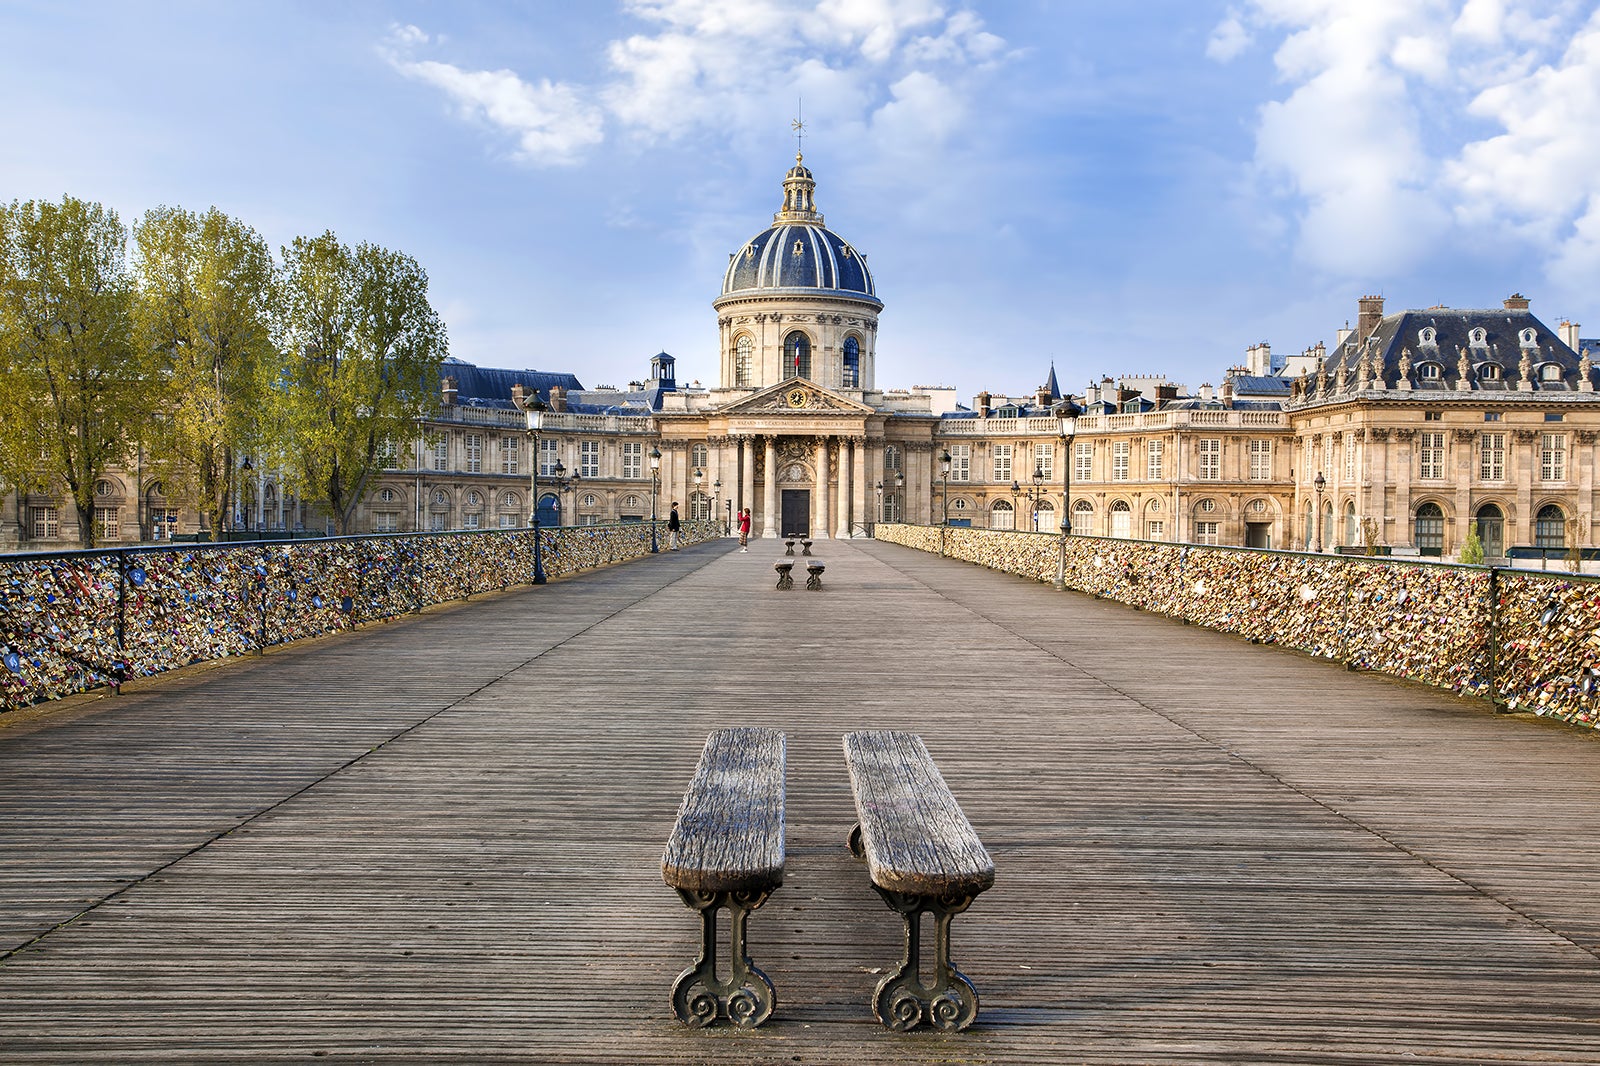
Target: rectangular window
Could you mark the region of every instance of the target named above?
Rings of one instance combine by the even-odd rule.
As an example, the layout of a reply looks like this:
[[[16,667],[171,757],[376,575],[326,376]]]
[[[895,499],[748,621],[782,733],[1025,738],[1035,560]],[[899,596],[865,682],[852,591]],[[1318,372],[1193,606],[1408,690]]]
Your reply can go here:
[[[1216,545],[1220,544],[1219,531],[1219,521],[1201,521],[1195,523],[1197,544]]]
[[[449,530],[448,519],[448,515],[443,513],[434,513],[430,515],[430,530],[434,532],[444,532]]]
[[[53,506],[35,506],[30,508],[30,514],[32,533],[33,538],[56,538],[59,534],[59,510]]]
[[[1480,442],[1480,476],[1483,481],[1502,481],[1505,476],[1505,433],[1483,433]]]
[[[1154,541],[1159,541],[1164,539],[1164,521],[1160,520],[1147,520],[1146,539]]]
[[[463,437],[465,466],[466,472],[471,473],[482,473],[483,436],[479,434],[467,433]]]
[[[391,439],[386,439],[380,443],[376,456],[376,460],[379,467],[385,469],[395,469],[399,467],[397,443]]]
[[[1249,443],[1249,479],[1254,480],[1271,480],[1272,474],[1272,441],[1264,439],[1252,439]]]
[[[643,469],[643,447],[642,442],[624,442],[622,446],[622,478],[637,479],[642,477]]]
[[[970,482],[970,445],[955,445],[950,448],[951,462],[950,480],[958,482]]]
[[[598,478],[600,474],[600,442],[591,440],[580,441],[579,454],[580,475],[584,478]]]
[[[121,540],[120,527],[120,510],[115,507],[94,507],[94,521],[97,532],[97,538],[101,543]]]
[[[1347,434],[1344,439],[1344,481],[1351,484],[1356,480],[1357,464],[1357,443],[1354,434]]]
[[[501,512],[498,517],[500,529],[506,529],[517,528],[520,524],[520,514]]]
[[[1036,443],[1034,448],[1035,468],[1043,473],[1046,479],[1054,478],[1053,465],[1053,445],[1047,442],[1042,443]]]
[[[433,444],[433,469],[437,471],[445,471],[449,469],[449,443],[448,436],[442,436]]]
[[[392,533],[398,531],[398,512],[376,512],[374,516],[374,532],[383,533]]]
[[[481,514],[477,512],[469,512],[463,515],[463,525],[465,529],[474,530],[480,528],[481,520]]]
[[[1112,442],[1112,481],[1126,481],[1129,477],[1131,442],[1124,440]]]
[[[555,477],[555,468],[559,460],[559,440],[547,438],[541,438],[539,442],[539,474],[543,477]]]
[[[1442,412],[1438,411],[1426,411],[1424,414],[1424,421],[1442,421]]]
[[[1540,461],[1541,481],[1565,481],[1565,435],[1554,433],[1542,433],[1540,445]]]
[[[520,439],[515,436],[504,436],[501,441],[501,473],[514,475],[520,473]]]
[[[1012,466],[1012,446],[1008,444],[996,444],[992,446],[993,470],[993,480],[1002,484],[1008,483],[1013,479]]]
[[[1420,442],[1420,462],[1419,477],[1425,480],[1442,479],[1444,475],[1445,445],[1445,434],[1441,432],[1423,432],[1419,434]]]
[[[1163,462],[1164,442],[1160,440],[1149,440],[1147,444],[1147,480],[1154,481],[1159,481],[1163,479]]]
[[[1501,420],[1501,412],[1494,411],[1484,412],[1484,422],[1496,422]]]
[[[1219,480],[1221,476],[1221,450],[1222,442],[1220,438],[1203,438],[1198,441],[1199,457],[1199,469],[1198,478],[1206,480]]]
[[[1544,421],[1548,423],[1553,422],[1562,422],[1564,417],[1563,413],[1559,412],[1546,412],[1544,415]]]
[[[1080,482],[1088,482],[1092,475],[1092,453],[1093,444],[1089,441],[1079,441],[1074,444],[1073,471],[1073,478]]]

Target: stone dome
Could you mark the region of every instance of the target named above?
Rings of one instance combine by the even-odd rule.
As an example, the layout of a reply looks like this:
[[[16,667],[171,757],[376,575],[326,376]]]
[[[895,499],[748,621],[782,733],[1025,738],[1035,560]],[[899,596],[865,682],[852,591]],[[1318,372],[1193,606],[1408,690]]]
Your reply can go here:
[[[866,300],[879,306],[873,279],[862,254],[826,226],[814,203],[814,178],[797,153],[796,164],[784,177],[784,207],[775,214],[773,224],[752,238],[730,258],[722,286],[722,295],[782,293],[832,295]]]

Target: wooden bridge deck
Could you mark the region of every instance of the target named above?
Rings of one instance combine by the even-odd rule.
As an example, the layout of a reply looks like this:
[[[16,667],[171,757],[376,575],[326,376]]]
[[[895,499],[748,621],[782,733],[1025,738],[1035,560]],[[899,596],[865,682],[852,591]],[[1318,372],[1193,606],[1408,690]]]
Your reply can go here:
[[[740,555],[721,542],[161,681],[131,693],[0,724],[0,1063],[313,1061],[731,1063],[993,1062],[1240,1063],[1594,1063],[1600,1060],[1600,752],[1594,738],[1446,697],[886,544],[818,542],[828,567],[824,592],[773,591],[770,542]],[[997,884],[955,923],[956,958],[983,995],[978,1025],[962,1035],[892,1034],[873,1021],[867,1002],[878,971],[898,958],[899,928],[843,845],[853,815],[840,734],[875,727],[919,730],[996,862]],[[739,722],[781,727],[790,737],[787,884],[751,922],[752,952],[778,985],[778,1015],[757,1032],[683,1030],[671,1019],[667,988],[697,947],[696,919],[659,880],[659,855],[707,731]]]

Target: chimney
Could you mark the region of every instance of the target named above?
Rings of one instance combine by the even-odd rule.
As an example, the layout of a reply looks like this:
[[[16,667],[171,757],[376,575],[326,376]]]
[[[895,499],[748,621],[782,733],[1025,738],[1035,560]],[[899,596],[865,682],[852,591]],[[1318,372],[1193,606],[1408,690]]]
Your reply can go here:
[[[1158,410],[1177,398],[1178,392],[1177,386],[1169,383],[1155,386],[1155,398]]]
[[[1213,399],[1213,386],[1209,383],[1205,383],[1200,386],[1199,392],[1201,401],[1209,401]]]
[[[455,405],[458,394],[458,381],[452,376],[446,376],[442,379],[441,386],[442,401],[446,407]]]
[[[1342,346],[1345,342],[1353,333],[1347,320],[1343,327],[1337,330],[1336,335],[1336,346]]]
[[[1519,293],[1514,293],[1504,300],[1504,309],[1508,311],[1518,311],[1525,312],[1529,310],[1530,304],[1530,299]]]
[[[526,391],[524,386],[520,383],[514,383],[511,389],[511,396],[514,407],[520,410],[524,408],[525,404]]]
[[[1040,408],[1049,408],[1051,404],[1051,397],[1049,387],[1042,385],[1036,390],[1035,399],[1035,405]]]
[[[1224,407],[1232,409],[1233,403],[1234,386],[1231,377],[1225,379],[1221,388],[1221,399]]]
[[[1576,323],[1563,319],[1558,328],[1559,336],[1563,342],[1576,353],[1579,352],[1580,338],[1580,326]]]
[[[1383,318],[1384,297],[1368,295],[1358,299],[1358,314],[1357,343],[1363,343],[1373,333]]]
[[[975,396],[974,403],[979,418],[988,418],[991,405],[992,395],[987,391],[982,391]]]
[[[1271,352],[1269,343],[1264,341],[1247,349],[1247,372],[1252,375],[1263,376],[1271,373]]]
[[[548,392],[550,410],[555,413],[565,413],[568,408],[566,387],[558,385],[551,385]]]

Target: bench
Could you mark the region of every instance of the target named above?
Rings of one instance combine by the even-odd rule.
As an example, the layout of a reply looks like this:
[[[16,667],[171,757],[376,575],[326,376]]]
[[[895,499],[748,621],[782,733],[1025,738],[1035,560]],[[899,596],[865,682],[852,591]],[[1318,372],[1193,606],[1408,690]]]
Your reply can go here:
[[[806,565],[807,576],[806,588],[813,591],[821,589],[822,585],[821,577],[825,569],[825,565],[821,561],[814,559]]]
[[[662,879],[701,917],[702,939],[698,960],[677,976],[672,989],[673,1010],[680,1021],[695,1028],[710,1025],[720,1017],[743,1029],[758,1026],[770,1017],[777,1001],[771,980],[751,961],[746,948],[746,920],[782,884],[785,861],[784,781],[786,750],[784,734],[771,729],[751,727],[714,731],[708,736],[695,774],[686,791],[662,860]],[[717,911],[729,910],[729,966],[724,979],[717,974]]]
[[[851,853],[866,862],[874,889],[904,922],[905,950],[901,965],[878,983],[872,1003],[877,1019],[892,1030],[907,1031],[925,1023],[944,1030],[965,1030],[978,1015],[978,997],[972,982],[954,966],[949,946],[952,917],[966,910],[976,896],[994,884],[994,866],[917,734],[870,730],[846,734],[843,743],[859,820],[848,837]],[[924,984],[921,975],[921,917],[926,912],[934,916],[935,958],[931,983]]]
[[[774,568],[779,576],[775,587],[780,590],[787,590],[792,588],[793,580],[791,572],[794,565],[793,561],[781,560],[774,564]]]
[[[794,548],[797,541],[791,537],[785,540],[786,547],[785,556],[794,556]]]

